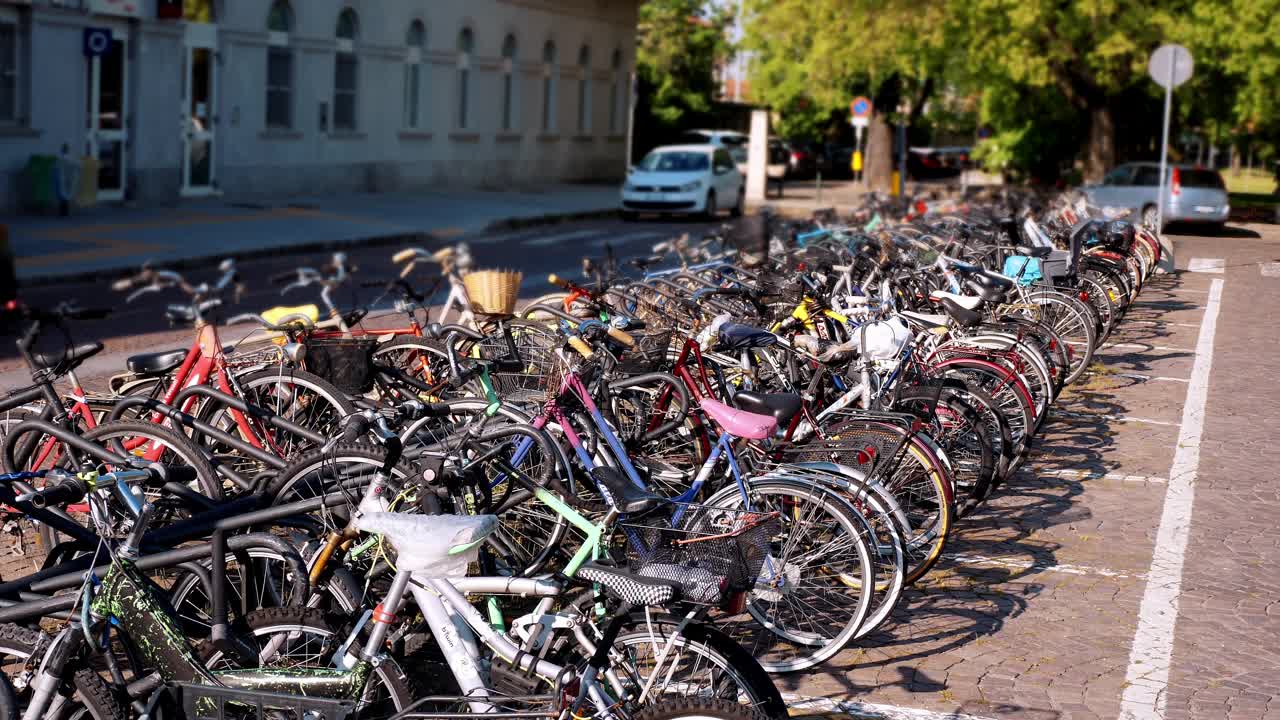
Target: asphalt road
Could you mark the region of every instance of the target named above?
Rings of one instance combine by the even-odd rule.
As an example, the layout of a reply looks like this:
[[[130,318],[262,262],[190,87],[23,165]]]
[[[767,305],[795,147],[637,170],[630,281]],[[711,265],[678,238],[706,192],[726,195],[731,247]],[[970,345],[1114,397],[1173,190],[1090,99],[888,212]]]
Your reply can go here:
[[[546,278],[549,272],[572,278],[580,277],[583,257],[603,258],[608,244],[621,259],[650,254],[655,244],[687,232],[697,235],[718,229],[722,223],[671,219],[630,222],[619,220],[586,221],[533,227],[521,230],[453,238],[425,248],[430,251],[447,244],[468,242],[478,268],[517,269],[525,272],[521,296],[530,297],[550,291]],[[23,301],[33,307],[50,307],[68,298],[85,307],[113,307],[113,312],[106,320],[80,323],[72,330],[75,341],[100,340],[107,346],[105,352],[87,362],[80,374],[85,381],[123,371],[125,357],[130,353],[163,350],[189,345],[192,337],[190,328],[171,328],[163,313],[166,304],[183,302],[184,297],[177,289],[144,296],[130,304],[109,286],[117,275],[109,275],[91,281],[33,287],[19,292]],[[320,304],[318,288],[298,289],[284,296],[270,278],[301,266],[320,267],[330,259],[328,253],[280,254],[237,263],[245,290],[239,302],[225,304],[222,317],[250,311],[258,312],[276,305]],[[390,258],[401,246],[376,246],[345,250],[355,270],[351,283],[336,294],[341,307],[358,307],[376,300],[382,291],[359,287],[361,282],[392,278],[400,271]],[[0,389],[24,384],[28,375],[11,341],[0,342]],[[419,265],[410,279],[423,292],[439,277],[437,266]],[[190,283],[215,282],[219,276],[216,266],[182,273]],[[223,329],[223,340],[229,342],[249,332],[247,326]],[[432,300],[443,303],[448,284]]]

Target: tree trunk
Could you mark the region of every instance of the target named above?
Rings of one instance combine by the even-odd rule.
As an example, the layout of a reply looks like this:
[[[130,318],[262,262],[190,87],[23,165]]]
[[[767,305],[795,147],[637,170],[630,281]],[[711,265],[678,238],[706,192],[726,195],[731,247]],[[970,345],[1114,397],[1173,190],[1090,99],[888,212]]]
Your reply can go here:
[[[1110,106],[1104,106],[1091,108],[1088,137],[1083,175],[1086,182],[1100,182],[1107,171],[1115,165],[1115,128]]]
[[[891,174],[894,168],[893,157],[893,135],[882,114],[877,112],[872,114],[867,132],[866,153],[864,160],[864,175],[867,188],[872,191],[889,192],[891,184]]]
[[[1240,171],[1240,162],[1241,154],[1236,143],[1233,142],[1230,147],[1230,158],[1229,162],[1230,172],[1235,175],[1238,175]]]

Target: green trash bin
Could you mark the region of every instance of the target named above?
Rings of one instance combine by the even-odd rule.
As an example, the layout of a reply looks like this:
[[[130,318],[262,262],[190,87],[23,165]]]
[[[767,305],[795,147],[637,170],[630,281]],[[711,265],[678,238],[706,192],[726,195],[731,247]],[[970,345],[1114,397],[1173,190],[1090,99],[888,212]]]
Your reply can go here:
[[[55,172],[56,156],[48,155],[31,155],[23,173],[23,187],[24,205],[29,211],[40,212],[55,212],[59,205],[57,188],[55,184]]]

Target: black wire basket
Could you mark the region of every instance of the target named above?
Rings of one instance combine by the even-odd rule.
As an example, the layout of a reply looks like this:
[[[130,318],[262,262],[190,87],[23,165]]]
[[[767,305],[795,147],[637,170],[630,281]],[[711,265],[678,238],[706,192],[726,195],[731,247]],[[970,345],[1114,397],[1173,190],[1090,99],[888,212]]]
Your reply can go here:
[[[777,513],[760,513],[701,505],[674,504],[672,516],[666,520],[646,517],[644,522],[623,522],[618,524],[626,540],[626,559],[629,570],[635,574],[679,583],[682,588],[682,600],[694,604],[719,606],[754,588],[771,553],[771,540],[781,533],[781,523]]]
[[[306,343],[306,366],[309,371],[327,380],[347,394],[356,395],[367,393],[373,386],[375,377],[372,355],[378,343],[375,338],[311,338]]]
[[[623,352],[617,369],[627,374],[639,374],[664,370],[668,363],[668,354],[671,344],[673,333],[671,328],[646,328],[641,330],[629,331],[636,344]]]

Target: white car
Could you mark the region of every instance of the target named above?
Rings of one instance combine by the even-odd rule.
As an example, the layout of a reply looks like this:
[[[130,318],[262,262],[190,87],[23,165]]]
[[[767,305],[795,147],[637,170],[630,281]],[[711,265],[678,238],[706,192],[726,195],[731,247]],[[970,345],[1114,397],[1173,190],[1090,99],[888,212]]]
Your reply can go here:
[[[621,191],[621,208],[624,219],[632,219],[642,212],[661,213],[701,214],[714,218],[722,208],[728,208],[734,217],[742,214],[745,204],[744,180],[727,148],[708,144],[664,146],[654,149],[631,169]]]

